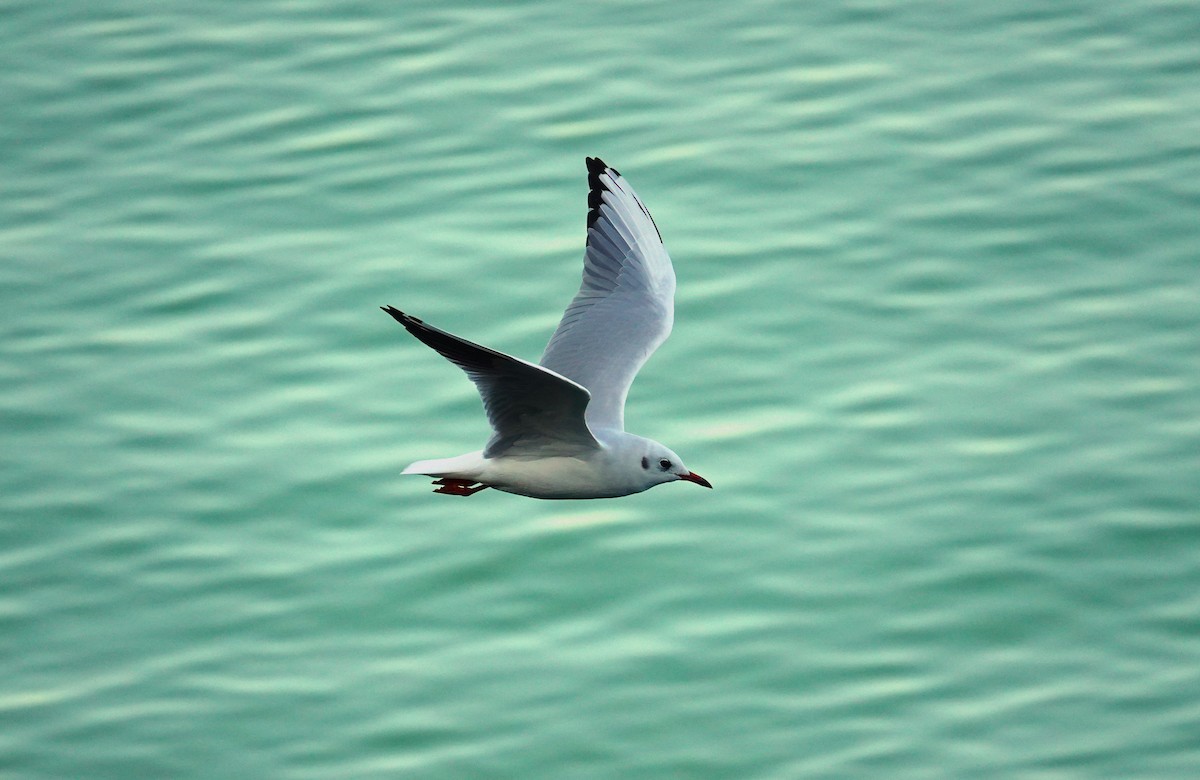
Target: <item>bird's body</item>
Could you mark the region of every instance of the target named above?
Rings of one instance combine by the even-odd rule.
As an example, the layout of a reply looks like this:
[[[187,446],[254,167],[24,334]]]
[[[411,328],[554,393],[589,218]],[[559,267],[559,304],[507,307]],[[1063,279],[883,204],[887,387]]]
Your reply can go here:
[[[538,366],[481,346],[428,325],[392,307],[382,307],[417,338],[463,369],[480,391],[493,433],[484,449],[452,458],[417,461],[402,472],[436,477],[437,492],[467,496],[488,487],[516,494],[547,499],[616,497],[636,493],[668,481],[687,480],[711,488],[708,482],[684,467],[679,457],[658,442],[625,432],[623,412],[627,391],[638,369],[668,335],[673,321],[674,272],[653,218],[620,174],[597,158],[588,158],[589,186],[588,238],[581,289],[567,309]]]
[[[516,494],[545,499],[577,499],[618,497],[647,490],[641,462],[641,452],[654,443],[641,437],[618,431],[601,431],[597,438],[602,442],[607,439],[612,443],[593,450],[580,451],[574,455],[555,455],[537,458],[512,457],[484,458],[482,449],[452,458],[418,461],[405,468],[402,473],[433,476],[464,484],[446,492],[458,493],[462,490],[474,490],[468,485],[475,483]],[[659,474],[663,471],[654,463]]]

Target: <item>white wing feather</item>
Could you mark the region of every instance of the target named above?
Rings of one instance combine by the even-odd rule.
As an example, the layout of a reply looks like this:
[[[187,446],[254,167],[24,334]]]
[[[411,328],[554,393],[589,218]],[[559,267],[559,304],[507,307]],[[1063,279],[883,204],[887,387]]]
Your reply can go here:
[[[590,190],[587,240],[581,289],[566,310],[539,363],[586,388],[592,396],[586,411],[586,422],[593,431],[602,428],[624,430],[624,406],[630,385],[641,366],[670,333],[673,321],[673,301],[676,282],[671,262],[651,215],[619,172],[595,158],[587,158]]]

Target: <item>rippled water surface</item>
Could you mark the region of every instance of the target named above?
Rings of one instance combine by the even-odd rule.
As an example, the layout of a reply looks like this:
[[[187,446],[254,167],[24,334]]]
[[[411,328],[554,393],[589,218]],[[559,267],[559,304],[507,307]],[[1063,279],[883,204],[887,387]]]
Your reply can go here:
[[[1196,778],[1200,767],[1200,13],[1190,2],[898,3],[249,3],[17,2],[0,6],[0,600],[0,776],[16,778]],[[391,303],[466,337],[535,360],[579,281],[586,202],[585,154],[620,167],[655,214],[679,273],[676,331],[634,384],[628,426],[668,444],[717,486],[711,493],[682,483],[610,502],[540,502],[488,490],[467,500],[432,494],[426,480],[398,475],[408,461],[478,448],[487,428],[471,383],[376,309]]]

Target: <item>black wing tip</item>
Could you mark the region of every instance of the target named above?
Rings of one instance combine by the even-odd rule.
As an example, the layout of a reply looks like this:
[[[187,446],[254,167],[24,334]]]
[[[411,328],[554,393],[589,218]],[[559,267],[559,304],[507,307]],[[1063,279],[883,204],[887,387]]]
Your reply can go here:
[[[600,157],[585,157],[587,168],[590,174],[598,175],[606,170],[612,170],[615,175],[620,175],[619,171],[605,163]]]
[[[420,325],[424,325],[423,321],[418,318],[409,315],[389,305],[379,307],[408,329],[412,324]]]
[[[427,324],[422,320],[407,314],[391,306],[379,307],[404,326],[410,334],[455,364],[468,371],[493,367],[493,359],[497,357],[512,360],[510,357],[446,332]]]
[[[603,192],[612,191],[600,180],[600,175],[606,172],[611,172],[612,176],[617,177],[621,176],[619,171],[605,163],[600,157],[585,157],[589,175],[589,189],[587,223],[587,229],[591,229],[599,218]],[[653,217],[645,206],[634,196],[640,208],[650,220],[658,236],[660,243],[664,240]]]
[[[598,157],[585,157],[588,174],[589,189],[588,204],[587,228],[591,228],[599,217],[602,200],[602,193],[610,190],[600,179],[600,175],[610,170],[613,176],[620,176],[621,174]]]

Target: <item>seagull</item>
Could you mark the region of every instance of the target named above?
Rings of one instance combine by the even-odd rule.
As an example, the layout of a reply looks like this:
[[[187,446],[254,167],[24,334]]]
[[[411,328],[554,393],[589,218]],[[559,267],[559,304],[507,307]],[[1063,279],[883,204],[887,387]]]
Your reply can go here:
[[[540,499],[594,499],[631,495],[664,483],[685,480],[711,489],[710,482],[687,468],[678,455],[660,443],[624,431],[624,404],[635,374],[671,331],[676,278],[660,233],[648,210],[618,171],[597,158],[586,158],[589,184],[587,236],[582,283],[537,364],[478,345],[430,325],[391,306],[380,307],[418,339],[464,371],[478,389],[493,433],[483,449],[455,457],[414,462],[401,473],[434,476],[435,493],[467,497],[487,488]]]

